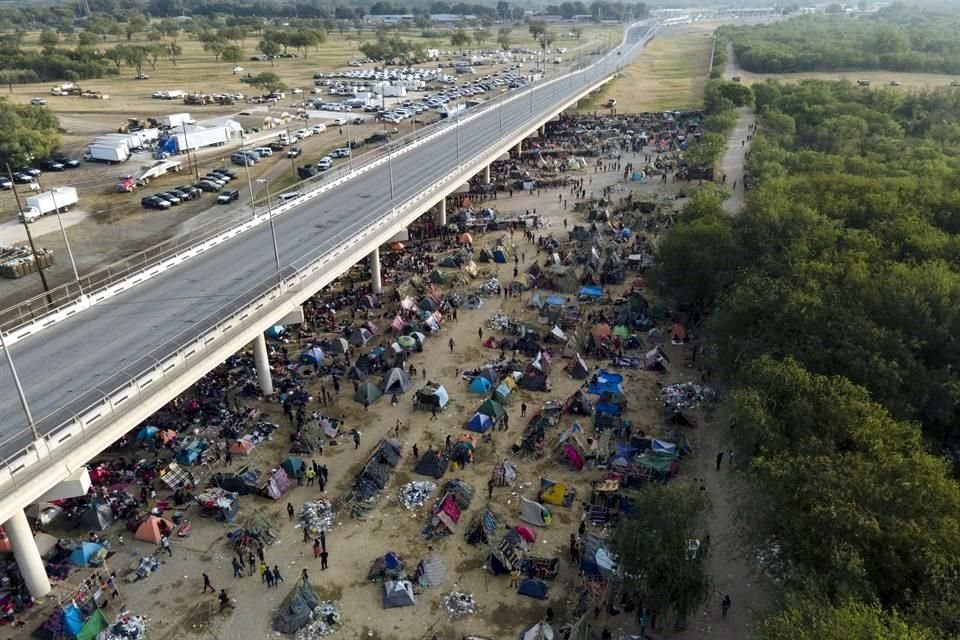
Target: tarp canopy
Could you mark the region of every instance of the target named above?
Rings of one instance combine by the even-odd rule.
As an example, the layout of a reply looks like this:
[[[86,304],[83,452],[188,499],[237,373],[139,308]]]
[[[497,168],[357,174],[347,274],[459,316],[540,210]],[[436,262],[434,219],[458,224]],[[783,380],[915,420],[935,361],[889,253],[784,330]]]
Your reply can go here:
[[[606,540],[593,534],[588,534],[585,539],[582,550],[580,568],[585,576],[599,576],[606,578],[616,570],[616,560]]]
[[[612,373],[602,369],[596,374],[596,379],[591,381],[588,389],[591,394],[600,395],[606,392],[610,392],[619,394],[623,393],[621,386],[623,379],[622,374]]]
[[[362,404],[371,404],[382,396],[382,392],[378,386],[368,382],[366,383],[360,384],[358,390],[354,396],[355,401]]]
[[[416,601],[412,585],[409,581],[403,580],[394,581],[388,580],[383,583],[383,608],[385,609],[409,606],[415,605]]]
[[[159,431],[159,428],[152,426],[144,426],[137,434],[135,439],[137,443],[152,440],[156,435]]]
[[[319,600],[313,587],[307,582],[299,580],[294,588],[283,601],[273,621],[273,630],[279,633],[294,634],[311,622],[313,610],[319,605]]]
[[[402,369],[395,367],[386,372],[382,379],[382,387],[385,394],[405,393],[412,385],[412,381],[408,373]]]
[[[286,330],[284,326],[280,325],[276,325],[269,328],[264,332],[267,337],[276,340],[278,340],[282,338]]]
[[[565,498],[567,491],[567,485],[564,483],[555,483],[545,489],[541,492],[540,499],[543,503],[545,503],[557,506],[563,506],[565,502]]]
[[[603,291],[601,287],[597,286],[584,286],[580,288],[578,294],[579,296],[591,298],[599,298],[603,295]]]

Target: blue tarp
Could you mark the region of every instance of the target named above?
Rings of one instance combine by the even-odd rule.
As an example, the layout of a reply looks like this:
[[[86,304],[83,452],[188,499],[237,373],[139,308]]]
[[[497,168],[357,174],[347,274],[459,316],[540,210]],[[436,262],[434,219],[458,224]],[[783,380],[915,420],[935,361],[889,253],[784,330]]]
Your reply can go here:
[[[548,295],[545,301],[547,305],[553,305],[557,306],[566,304],[567,298],[562,296],[554,295]]]
[[[521,583],[517,592],[519,594],[538,599],[546,599],[548,594],[549,588],[544,582],[533,578],[528,578]]]
[[[475,413],[468,423],[466,428],[472,431],[480,433],[484,433],[492,427],[494,423],[490,417],[480,413]]]
[[[507,258],[505,252],[500,249],[495,249],[493,252],[494,262],[504,264],[507,262]]]
[[[622,228],[619,234],[621,238],[627,238],[631,237],[633,231],[629,228]]]
[[[85,567],[89,565],[90,561],[103,547],[98,544],[90,542],[83,542],[71,552],[69,558],[71,563],[78,566]]]
[[[592,382],[589,387],[589,393],[599,395],[606,392],[621,394],[623,393],[621,386],[623,378],[621,374],[607,372],[606,370],[600,370],[597,374],[596,382]]]
[[[285,327],[281,325],[276,325],[267,329],[265,332],[266,337],[276,340],[281,338],[285,332]]]
[[[159,432],[159,428],[152,426],[146,426],[137,433],[136,438],[136,442],[141,442],[153,439],[155,435]]]
[[[629,458],[638,453],[638,449],[624,444],[620,442],[615,442],[615,456],[620,457]]]
[[[192,465],[196,463],[200,455],[200,452],[194,449],[183,448],[177,452],[176,457],[177,462],[182,465]]]
[[[74,637],[78,636],[81,632],[83,628],[83,619],[79,608],[74,605],[69,605],[63,609],[63,628],[67,631]]]
[[[618,416],[622,414],[622,408],[617,405],[609,403],[599,402],[595,407],[596,414],[601,415],[609,415]]]
[[[600,298],[603,294],[602,288],[598,286],[583,286],[579,291],[579,295],[594,298]]]
[[[473,393],[482,394],[488,393],[492,387],[492,383],[486,378],[478,376],[473,379],[468,386],[468,390]]]

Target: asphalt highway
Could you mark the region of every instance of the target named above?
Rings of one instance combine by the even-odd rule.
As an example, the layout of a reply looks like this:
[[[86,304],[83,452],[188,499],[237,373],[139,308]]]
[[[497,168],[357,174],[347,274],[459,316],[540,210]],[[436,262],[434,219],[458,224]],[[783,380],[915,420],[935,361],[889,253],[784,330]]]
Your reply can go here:
[[[217,322],[217,317],[241,306],[242,301],[274,284],[275,264],[269,225],[263,224],[127,291],[13,345],[10,349],[40,434],[50,432],[74,412],[88,406],[161,358]],[[290,271],[336,248],[343,240],[391,211],[390,166],[385,163],[287,212],[275,220],[283,269]],[[550,111],[585,81],[578,74],[572,83],[561,80],[555,88],[542,82],[534,85],[531,102],[529,88],[520,90],[522,97],[459,126],[459,153],[463,162],[489,145],[499,132],[502,118],[504,132]],[[453,128],[442,136],[392,159],[394,199],[398,203],[413,197],[451,171],[458,161],[457,131]],[[8,456],[26,444],[28,438],[11,438],[28,427],[5,362],[0,369],[0,441],[0,458]],[[624,44],[605,58],[613,63],[626,62],[636,54],[648,27],[632,27]],[[586,72],[590,81],[608,73],[598,66]]]

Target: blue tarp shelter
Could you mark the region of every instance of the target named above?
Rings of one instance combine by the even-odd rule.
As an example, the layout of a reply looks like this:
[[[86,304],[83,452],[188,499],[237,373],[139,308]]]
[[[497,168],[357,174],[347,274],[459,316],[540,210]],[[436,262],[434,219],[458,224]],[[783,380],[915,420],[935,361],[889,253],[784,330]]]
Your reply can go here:
[[[281,325],[276,325],[267,329],[265,332],[266,337],[276,340],[281,339],[285,332],[285,327]]]
[[[501,248],[496,248],[498,249],[494,249],[493,254],[494,261],[497,263],[503,264],[507,263],[507,256],[505,251]]]
[[[140,442],[152,440],[159,431],[158,427],[152,426],[146,426],[137,433],[136,438],[136,442]]]
[[[611,393],[623,394],[621,386],[623,379],[622,374],[612,373],[601,369],[597,374],[596,380],[589,385],[589,393],[597,395],[600,395],[606,392]]]
[[[472,393],[483,394],[489,393],[492,387],[492,383],[484,377],[478,376],[471,381],[468,386],[468,391]]]

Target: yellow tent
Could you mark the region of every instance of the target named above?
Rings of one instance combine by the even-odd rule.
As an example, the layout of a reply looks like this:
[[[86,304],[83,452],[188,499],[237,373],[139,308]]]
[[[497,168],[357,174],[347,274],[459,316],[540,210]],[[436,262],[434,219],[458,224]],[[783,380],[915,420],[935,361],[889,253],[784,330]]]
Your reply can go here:
[[[562,483],[557,483],[543,490],[540,499],[541,502],[553,505],[560,506],[564,505],[564,498],[567,492],[566,484]]]

